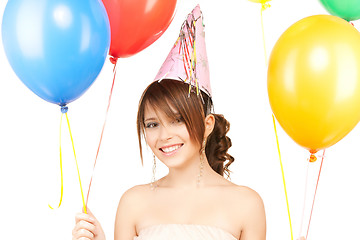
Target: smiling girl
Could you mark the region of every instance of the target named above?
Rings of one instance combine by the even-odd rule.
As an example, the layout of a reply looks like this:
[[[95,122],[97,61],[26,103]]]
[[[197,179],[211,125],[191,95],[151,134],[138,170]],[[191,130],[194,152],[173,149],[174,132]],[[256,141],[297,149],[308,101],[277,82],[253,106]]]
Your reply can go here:
[[[232,144],[227,134],[230,124],[222,115],[213,113],[213,109],[201,11],[198,5],[183,24],[180,35],[154,82],[146,88],[140,100],[137,119],[137,125],[141,159],[143,139],[153,152],[155,165],[155,156],[170,169],[168,174],[162,178],[147,184],[135,186],[124,193],[119,202],[115,223],[115,240],[186,240],[190,239],[205,240],[264,240],[266,236],[265,212],[262,200],[256,192],[247,187],[237,185],[224,178],[224,174],[229,176],[229,166],[235,159],[227,153]],[[73,232],[73,239],[85,239],[104,240],[105,236],[99,223],[93,215],[81,213],[76,216],[76,225]]]

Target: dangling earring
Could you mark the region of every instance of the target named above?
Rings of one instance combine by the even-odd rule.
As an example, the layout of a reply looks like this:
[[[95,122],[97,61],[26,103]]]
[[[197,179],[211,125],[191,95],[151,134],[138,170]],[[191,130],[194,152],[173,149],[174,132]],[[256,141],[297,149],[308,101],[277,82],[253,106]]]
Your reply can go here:
[[[157,186],[155,185],[156,177],[155,179],[156,171],[156,161],[155,154],[153,154],[153,163],[152,174],[152,178],[150,186],[153,191]]]
[[[205,150],[206,144],[206,140],[204,140],[203,143],[200,153],[200,158],[199,173],[197,181],[197,187],[201,186],[200,185],[200,182],[203,175],[204,163]]]

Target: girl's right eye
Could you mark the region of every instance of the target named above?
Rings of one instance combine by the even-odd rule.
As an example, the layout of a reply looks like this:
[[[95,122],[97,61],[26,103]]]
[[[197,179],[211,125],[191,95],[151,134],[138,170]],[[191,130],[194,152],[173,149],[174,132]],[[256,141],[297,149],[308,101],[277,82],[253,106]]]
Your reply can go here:
[[[150,123],[146,123],[145,126],[147,128],[153,128],[158,126],[158,123],[154,122],[148,122]]]

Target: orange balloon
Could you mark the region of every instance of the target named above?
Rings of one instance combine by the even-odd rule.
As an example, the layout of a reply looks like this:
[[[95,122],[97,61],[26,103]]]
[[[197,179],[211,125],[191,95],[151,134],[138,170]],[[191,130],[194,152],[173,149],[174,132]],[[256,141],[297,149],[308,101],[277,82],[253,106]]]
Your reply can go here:
[[[313,152],[332,146],[350,132],[360,120],[360,33],[349,23],[338,17],[326,15],[316,15],[300,20],[285,31],[274,46],[269,60],[268,77],[268,92],[271,108],[279,123],[285,131],[295,142]]]

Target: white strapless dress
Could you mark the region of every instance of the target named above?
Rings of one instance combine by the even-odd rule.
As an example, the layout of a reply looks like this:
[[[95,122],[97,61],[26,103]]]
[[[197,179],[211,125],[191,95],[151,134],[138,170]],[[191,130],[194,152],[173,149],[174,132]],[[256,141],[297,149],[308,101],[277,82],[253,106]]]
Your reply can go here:
[[[159,224],[144,228],[140,231],[138,236],[134,237],[134,240],[237,240],[232,234],[220,228],[206,225],[186,224]]]

